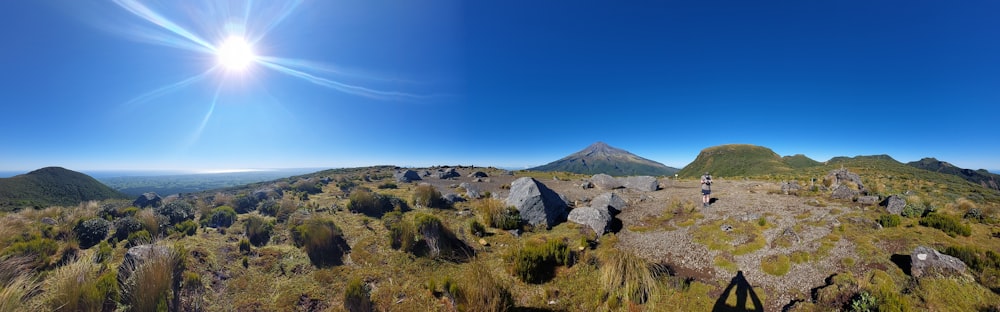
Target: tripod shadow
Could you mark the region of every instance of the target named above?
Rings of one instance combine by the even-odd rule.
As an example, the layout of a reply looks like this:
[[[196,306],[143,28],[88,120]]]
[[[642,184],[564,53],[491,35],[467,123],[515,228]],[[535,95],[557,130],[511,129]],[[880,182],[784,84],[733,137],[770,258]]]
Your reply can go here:
[[[731,281],[713,307],[712,312],[729,311],[764,311],[764,306],[755,292],[745,278],[742,271],[738,271],[737,275],[733,277]],[[736,306],[729,306],[726,302],[732,294],[735,286]],[[751,300],[753,305],[753,309],[748,309],[746,306],[748,295]]]

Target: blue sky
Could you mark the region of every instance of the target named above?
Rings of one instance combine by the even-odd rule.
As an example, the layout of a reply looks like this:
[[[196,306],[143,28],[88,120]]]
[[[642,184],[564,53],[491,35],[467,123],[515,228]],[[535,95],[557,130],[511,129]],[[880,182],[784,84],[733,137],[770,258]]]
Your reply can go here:
[[[0,170],[27,170],[53,165],[82,170],[347,167],[386,164],[406,166],[461,165],[520,167],[545,164],[600,141],[676,168],[685,166],[704,148],[722,144],[743,143],[765,146],[782,155],[804,154],[821,162],[835,156],[889,154],[903,163],[931,156],[965,168],[1000,169],[1000,144],[995,125],[1000,109],[1000,1],[427,1],[259,1],[248,7],[245,1],[117,1],[3,1],[0,13]],[[215,52],[231,37],[241,37],[252,46],[256,58],[243,70],[222,67]]]

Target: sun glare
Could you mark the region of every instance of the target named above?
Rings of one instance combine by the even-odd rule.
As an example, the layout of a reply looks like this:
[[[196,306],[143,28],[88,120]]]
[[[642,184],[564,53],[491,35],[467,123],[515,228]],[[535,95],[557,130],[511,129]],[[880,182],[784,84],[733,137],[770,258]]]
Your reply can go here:
[[[241,37],[234,36],[229,38],[219,46],[216,52],[217,62],[224,68],[230,71],[243,71],[252,63],[257,59],[250,45]]]

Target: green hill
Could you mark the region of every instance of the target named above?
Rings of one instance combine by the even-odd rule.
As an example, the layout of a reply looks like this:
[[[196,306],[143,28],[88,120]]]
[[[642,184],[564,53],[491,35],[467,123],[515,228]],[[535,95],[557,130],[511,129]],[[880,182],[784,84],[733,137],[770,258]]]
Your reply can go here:
[[[741,176],[745,177],[785,173],[792,171],[794,167],[787,163],[777,154],[769,148],[746,144],[732,144],[712,147],[702,150],[693,162],[689,164],[679,171],[678,175],[685,178],[695,178],[700,176],[705,172],[709,172],[716,177],[724,177]],[[797,157],[791,162],[797,165],[804,162]]]
[[[47,167],[9,178],[0,178],[0,210],[13,210],[30,207],[38,208],[57,205],[76,205],[83,201],[117,198],[126,198],[125,195],[101,183],[88,175],[58,167]]]
[[[996,190],[1000,190],[1000,175],[994,174],[989,172],[984,169],[976,170],[960,168],[953,165],[947,162],[941,161],[934,158],[923,158],[921,160],[907,163],[906,165],[921,169],[953,175],[960,177],[966,180],[984,187]]]
[[[792,168],[797,169],[813,167],[818,166],[823,164],[802,154],[797,154],[792,156],[786,156],[782,157],[782,162]]]
[[[566,172],[592,175],[602,173],[614,176],[630,176],[641,175],[662,176],[673,175],[678,169],[666,166],[660,163],[638,156],[627,151],[610,146],[602,142],[597,142],[584,149],[556,161],[540,166],[528,169],[532,171],[559,172]]]

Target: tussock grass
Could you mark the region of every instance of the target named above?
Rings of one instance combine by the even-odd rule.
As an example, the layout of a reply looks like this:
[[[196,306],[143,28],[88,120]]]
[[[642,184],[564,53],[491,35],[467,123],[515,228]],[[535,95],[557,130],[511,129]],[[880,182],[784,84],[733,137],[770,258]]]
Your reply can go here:
[[[613,248],[609,248],[599,255],[600,263],[600,280],[602,288],[606,291],[609,297],[607,301],[609,308],[618,308],[632,303],[641,304],[648,302],[655,302],[661,290],[658,278],[665,270],[658,265],[651,264],[644,259],[634,254]]]
[[[130,309],[136,311],[154,311],[174,306],[167,301],[172,292],[175,299],[180,282],[179,277],[182,270],[181,264],[183,259],[181,254],[171,247],[162,249],[153,247],[144,261],[140,261],[136,263],[126,263],[124,269],[132,272],[123,283],[123,296]]]
[[[50,311],[102,311],[105,295],[100,293],[96,286],[98,267],[87,257],[79,257],[70,263],[54,270],[46,280],[45,285],[46,291],[42,300],[45,308]]]
[[[30,273],[30,265],[31,259],[23,257],[5,257],[0,259],[0,312],[16,312],[32,310],[27,301],[37,291],[39,286]]]
[[[460,311],[474,311],[491,312],[510,311],[514,306],[514,300],[507,285],[506,285],[490,271],[486,263],[482,261],[472,261],[465,269],[461,271],[457,283],[457,293],[452,293],[455,297],[456,302]],[[455,290],[445,289],[445,291],[452,292]]]
[[[788,273],[791,267],[791,262],[788,256],[783,254],[779,254],[766,257],[760,260],[760,264],[761,270],[768,274],[776,276],[782,276]]]

